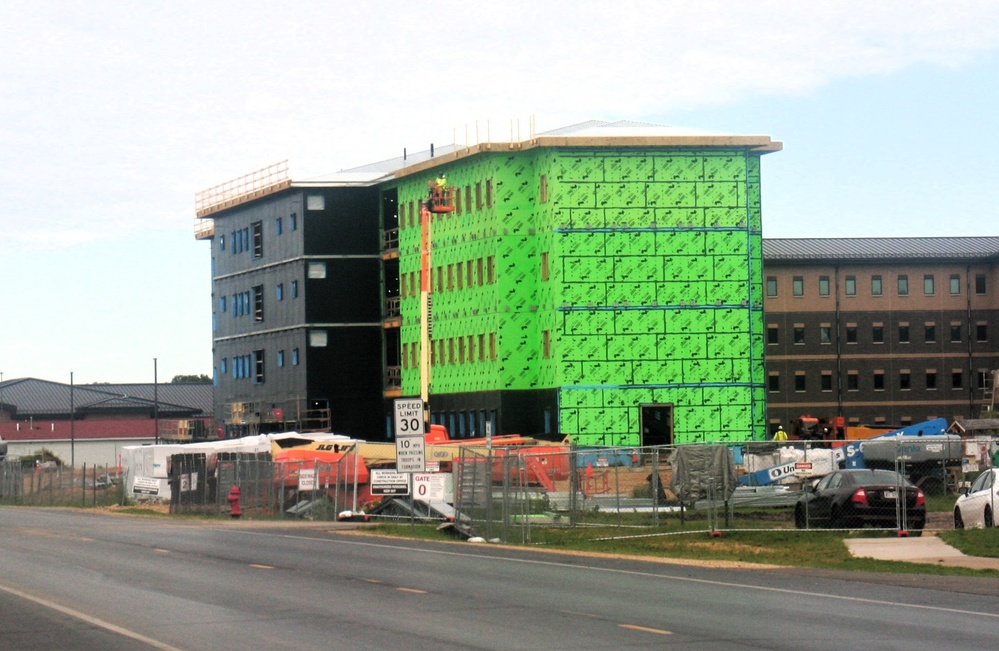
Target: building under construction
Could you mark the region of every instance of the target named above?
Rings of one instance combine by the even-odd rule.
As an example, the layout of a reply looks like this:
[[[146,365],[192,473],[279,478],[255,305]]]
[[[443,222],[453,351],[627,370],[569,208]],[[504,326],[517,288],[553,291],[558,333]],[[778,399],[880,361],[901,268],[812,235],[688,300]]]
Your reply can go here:
[[[283,163],[198,194],[195,232],[212,245],[215,412],[227,435],[295,429],[325,429],[366,439],[390,438],[392,398],[428,393],[431,421],[445,425],[454,437],[515,433],[569,438],[581,444],[649,445],[706,440],[743,440],[764,437],[767,428],[760,167],[762,155],[782,148],[767,136],[727,136],[647,124],[595,121],[506,141],[439,147],[305,182],[291,181]],[[436,212],[423,212],[434,180],[445,182],[447,206]]]

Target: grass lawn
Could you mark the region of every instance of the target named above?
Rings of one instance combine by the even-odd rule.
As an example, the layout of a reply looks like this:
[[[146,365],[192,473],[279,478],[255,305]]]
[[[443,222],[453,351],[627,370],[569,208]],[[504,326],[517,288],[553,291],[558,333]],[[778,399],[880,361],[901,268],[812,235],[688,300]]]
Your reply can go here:
[[[536,528],[531,531],[529,543],[522,543],[519,534],[512,544],[519,547],[691,560],[706,562],[732,562],[873,572],[908,573],[988,577],[999,578],[999,571],[948,567],[852,557],[844,543],[847,537],[892,536],[894,532],[871,530],[851,531],[795,530],[792,523],[778,524],[771,531],[739,529],[745,523],[736,517],[732,522],[733,529],[712,536],[705,527],[707,521],[695,520],[682,524],[673,520],[654,530],[646,528],[631,530],[605,525],[571,527]],[[998,555],[999,551],[999,529],[944,532],[944,540],[971,555]],[[432,524],[379,523],[366,530],[371,533],[429,540],[456,541],[455,535],[440,531]],[[762,523],[754,520],[757,530]]]
[[[939,532],[939,536],[948,544],[960,550],[967,555],[984,557],[999,558],[999,527],[990,529],[976,529],[954,530]]]

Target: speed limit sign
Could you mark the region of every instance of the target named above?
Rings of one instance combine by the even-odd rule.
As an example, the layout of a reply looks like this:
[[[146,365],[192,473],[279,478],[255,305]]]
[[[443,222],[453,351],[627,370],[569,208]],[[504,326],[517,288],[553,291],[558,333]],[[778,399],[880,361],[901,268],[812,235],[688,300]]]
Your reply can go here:
[[[396,436],[424,435],[424,405],[422,400],[416,399],[397,399],[394,401],[395,413],[394,423]]]
[[[423,418],[424,408],[422,400],[396,399],[395,404],[396,460],[396,470],[403,473],[420,472],[425,472],[425,447]]]

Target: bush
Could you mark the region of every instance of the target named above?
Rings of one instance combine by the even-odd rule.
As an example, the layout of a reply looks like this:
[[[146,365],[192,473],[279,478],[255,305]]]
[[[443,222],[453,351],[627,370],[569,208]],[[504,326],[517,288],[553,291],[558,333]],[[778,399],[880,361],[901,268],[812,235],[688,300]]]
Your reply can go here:
[[[39,464],[54,464],[61,467],[65,463],[56,455],[47,449],[43,448],[29,455],[21,456],[20,461],[22,468],[32,468]]]

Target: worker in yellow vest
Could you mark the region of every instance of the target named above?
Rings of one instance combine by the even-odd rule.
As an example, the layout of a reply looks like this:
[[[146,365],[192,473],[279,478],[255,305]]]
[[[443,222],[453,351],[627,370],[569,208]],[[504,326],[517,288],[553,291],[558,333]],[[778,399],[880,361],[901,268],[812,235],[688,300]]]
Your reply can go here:
[[[788,437],[782,426],[779,425],[773,437],[773,440],[778,441],[787,441]]]

